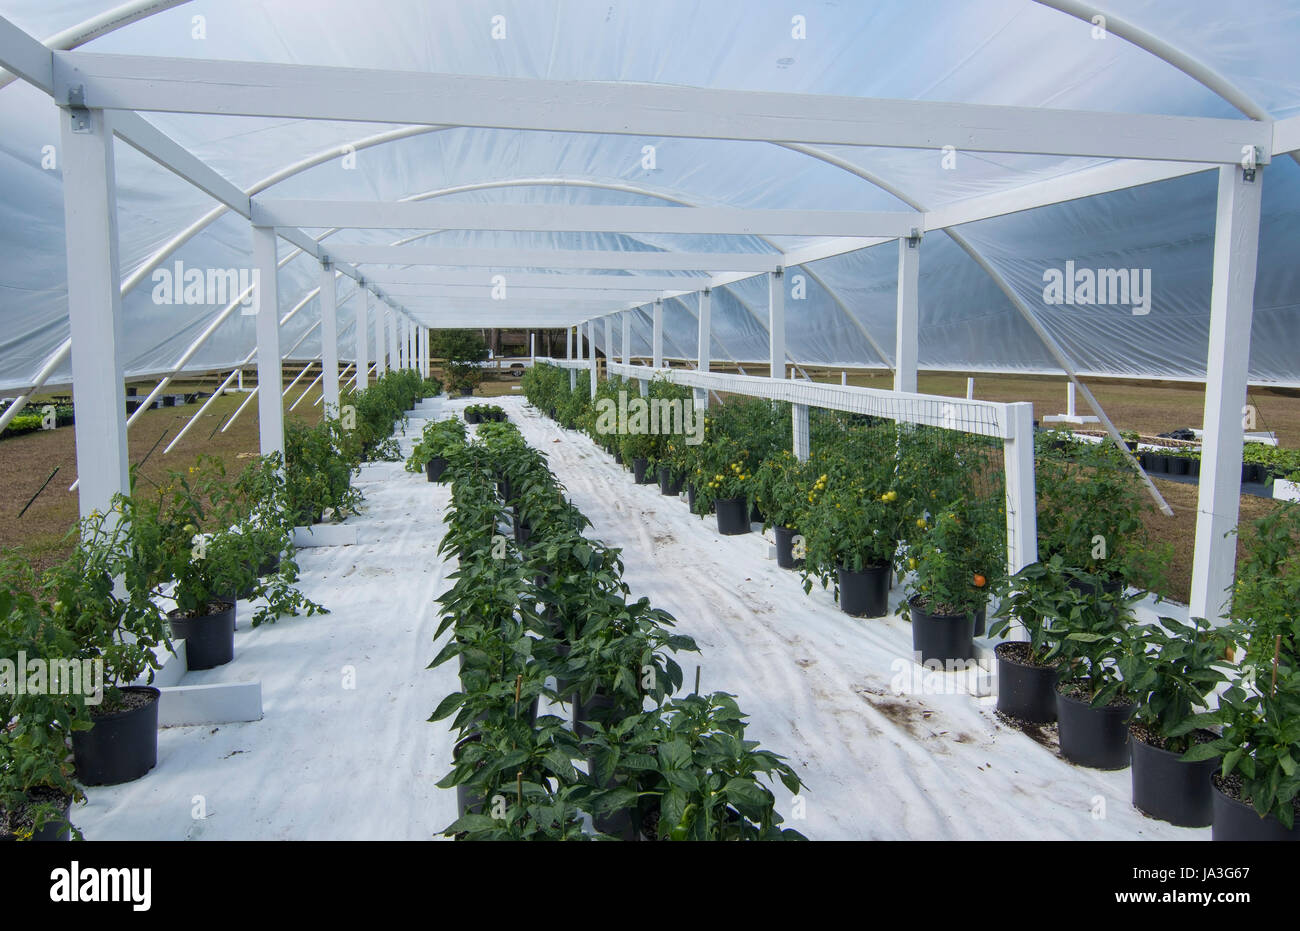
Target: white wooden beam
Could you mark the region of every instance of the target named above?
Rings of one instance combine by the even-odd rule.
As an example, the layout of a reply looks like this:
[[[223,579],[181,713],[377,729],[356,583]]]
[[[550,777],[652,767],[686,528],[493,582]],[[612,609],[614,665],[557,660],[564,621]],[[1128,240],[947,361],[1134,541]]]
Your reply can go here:
[[[253,220],[259,224],[293,228],[303,227],[365,229],[452,229],[542,232],[598,232],[621,233],[822,236],[833,237],[876,236],[895,238],[923,225],[922,214],[910,211],[879,212],[812,210],[784,210],[717,207],[609,206],[554,204],[509,205],[448,203],[440,201],[373,202],[369,201],[290,200],[258,197],[253,200]]]
[[[280,326],[277,266],[277,240],[272,228],[253,226],[252,230],[254,266],[257,272],[259,293],[258,310],[256,321],[260,452],[264,455],[284,452],[283,419],[284,415],[281,388],[283,382],[280,347]]]
[[[898,240],[898,256],[896,340],[894,390],[916,393],[918,389],[919,322],[919,274],[920,236]]]
[[[775,254],[743,253],[708,253],[643,251],[486,248],[485,249],[402,245],[335,244],[330,251],[337,260],[359,264],[510,269],[540,268],[630,271],[672,271],[743,272],[758,273],[771,270],[781,264],[781,257]],[[369,281],[379,273],[371,271],[365,275]]]
[[[1220,168],[1213,261],[1203,443],[1189,616],[1218,622],[1227,617],[1226,603],[1235,574],[1236,530],[1239,514],[1243,429],[1257,260],[1263,171],[1257,171],[1249,182],[1240,167]]]
[[[934,149],[949,145],[969,151],[1237,163],[1246,144],[1272,149],[1271,126],[1244,120],[695,88],[657,84],[546,80],[374,70],[241,61],[79,53],[54,52],[53,78],[56,100],[72,86],[85,86],[87,105],[111,109],[632,135]]]
[[[381,377],[387,373],[388,367],[388,346],[386,336],[387,309],[384,303],[368,294],[367,299],[373,321],[373,334],[375,350],[376,370],[376,378]]]
[[[477,287],[486,290],[504,282],[508,294],[520,288],[539,289],[575,289],[657,291],[708,285],[709,276],[534,273],[518,271],[503,272],[483,270],[409,268],[372,272],[365,277],[368,282],[384,286],[393,293],[398,293],[394,288],[404,285],[432,285]]]
[[[450,305],[458,301],[482,302],[490,306],[520,306],[530,302],[562,302],[568,305],[576,303],[603,303],[609,305],[652,300],[663,292],[657,289],[621,288],[540,288],[507,286],[504,296],[493,297],[493,285],[484,283],[472,285],[450,284],[400,284],[386,286],[386,293],[404,300],[424,297],[446,299]],[[701,286],[707,285],[707,279],[701,279]]]
[[[630,330],[631,320],[631,314],[628,310],[619,314],[621,325],[621,339],[620,343],[621,355],[621,361],[625,364],[630,363],[630,356],[631,334]]]
[[[59,110],[61,140],[69,321],[72,341],[72,373],[80,515],[85,518],[93,511],[110,515],[113,495],[130,493],[122,350],[122,327],[113,141],[109,118],[101,111],[83,111],[79,114]]]

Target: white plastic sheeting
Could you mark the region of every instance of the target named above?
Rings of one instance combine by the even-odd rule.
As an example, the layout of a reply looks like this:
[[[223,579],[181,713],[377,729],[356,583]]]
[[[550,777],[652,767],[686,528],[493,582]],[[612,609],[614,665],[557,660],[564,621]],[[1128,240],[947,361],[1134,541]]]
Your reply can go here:
[[[84,50],[541,78],[655,82],[709,87],[1227,117],[1241,115],[1214,93],[1149,52],[1031,0],[898,0],[834,6],[741,2],[571,2],[387,0],[362,7],[344,0],[195,0],[95,39]],[[928,209],[1102,164],[1093,159],[833,147],[821,150],[860,172],[771,144],[434,127],[349,154],[340,147],[401,127],[326,122],[151,114],[148,119],[241,187],[250,188],[300,160],[322,155],[320,162],[269,187],[269,196],[385,200],[440,195],[450,202],[720,205],[771,208],[897,210],[903,203],[864,174]],[[1214,172],[965,225],[959,231],[1084,373],[1195,378],[1204,375],[1215,196]],[[0,91],[0,388],[24,387],[67,335],[63,219],[57,157],[57,109],[47,96],[18,81]],[[1300,9],[1286,0],[1227,7],[1212,1],[1133,0],[1101,4],[1216,70],[1277,119],[1300,110]],[[921,367],[1055,372],[1055,362],[996,281],[943,232],[931,232],[921,245]],[[889,366],[894,344],[896,246],[891,243],[788,270],[788,316],[787,351],[803,363]],[[1294,258],[1300,166],[1282,157],[1264,170],[1264,209],[1251,378],[1300,383],[1300,288]],[[216,204],[125,145],[118,145],[118,190],[122,275],[129,276]],[[775,252],[809,244],[798,238],[392,231],[336,232],[326,242],[414,242],[431,245]],[[127,373],[167,371],[222,305],[157,303],[148,277],[124,299]],[[1052,306],[1044,302],[1043,272],[1070,262],[1079,268],[1150,269],[1151,312],[1136,316],[1128,306]],[[767,283],[760,277],[713,290],[713,357],[745,361],[767,359]],[[247,221],[226,213],[165,258],[162,268],[248,268],[251,248]],[[1,0],[0,14],[43,39],[106,11],[110,2]],[[253,317],[234,314],[190,362],[193,371],[233,365],[254,345]],[[669,356],[696,356],[694,295],[664,304],[665,350]],[[282,314],[317,287],[316,261],[300,256],[282,269]],[[341,355],[352,357],[355,283],[340,282]],[[314,299],[285,328],[282,345],[291,346],[319,317]],[[649,353],[649,311],[643,307],[633,325],[633,352]],[[437,324],[440,302],[413,298],[407,304],[425,323]],[[292,353],[299,359],[320,354],[317,333]],[[791,36],[794,15],[806,17],[806,39]]]

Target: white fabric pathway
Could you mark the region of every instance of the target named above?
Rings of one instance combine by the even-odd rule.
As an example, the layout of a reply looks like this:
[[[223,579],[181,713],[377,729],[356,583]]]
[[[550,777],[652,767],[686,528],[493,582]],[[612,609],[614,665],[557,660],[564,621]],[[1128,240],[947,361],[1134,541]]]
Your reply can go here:
[[[899,670],[910,670],[910,631],[902,620],[858,620],[840,613],[829,591],[804,595],[797,575],[775,567],[762,536],[720,537],[713,522],[690,515],[684,503],[640,485],[582,434],[566,431],[527,408],[522,398],[500,398],[530,443],[545,451],[576,505],[595,523],[590,534],[623,549],[628,584],[677,618],[680,630],[697,638],[703,656],[681,655],[689,686],[699,662],[703,689],[732,691],[751,718],[750,736],[789,758],[806,783],[806,817],[789,824],[814,839],[1081,839],[1208,838],[1209,831],[1180,829],[1145,818],[1131,808],[1129,772],[1101,773],[1074,767],[1037,742],[996,722],[991,700],[960,694],[895,694]],[[434,706],[457,685],[453,663],[430,672],[438,596],[451,569],[435,553],[450,492],[392,464],[367,465],[359,482],[366,496],[365,513],[348,521],[358,528],[359,544],[300,551],[304,592],[331,610],[329,615],[287,619],[253,630],[244,604],[232,665],[186,676],[184,684],[261,680],[265,715],[260,722],[165,729],[159,735],[159,767],[135,783],[88,789],[90,802],[73,814],[88,839],[420,839],[434,836],[455,818],[455,792],[434,786],[450,766],[451,735],[446,723],[426,723]],[[423,423],[413,419],[401,441],[408,453]],[[779,809],[789,817],[792,800],[778,785]]]

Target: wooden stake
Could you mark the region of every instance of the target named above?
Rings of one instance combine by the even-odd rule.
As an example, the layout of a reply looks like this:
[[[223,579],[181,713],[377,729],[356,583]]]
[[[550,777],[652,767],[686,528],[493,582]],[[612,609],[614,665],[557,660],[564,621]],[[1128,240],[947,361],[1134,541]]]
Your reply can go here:
[[[700,685],[701,667],[697,665],[695,680],[695,685],[694,694],[698,695],[699,693]]]
[[[1272,665],[1272,680],[1270,693],[1270,697],[1276,696],[1276,687],[1279,657],[1282,638],[1281,634],[1277,634],[1275,642],[1275,652]]]

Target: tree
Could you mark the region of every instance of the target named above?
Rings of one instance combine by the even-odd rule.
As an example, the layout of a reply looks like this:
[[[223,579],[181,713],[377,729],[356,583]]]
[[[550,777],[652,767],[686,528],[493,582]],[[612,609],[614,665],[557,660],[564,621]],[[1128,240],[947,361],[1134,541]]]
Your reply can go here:
[[[438,329],[430,332],[430,352],[433,357],[443,359],[450,363],[473,363],[485,361],[489,352],[480,331],[475,329]]]
[[[481,331],[473,329],[443,329],[432,331],[430,335],[430,349],[432,355],[445,360],[445,370],[449,389],[473,389],[482,381],[483,373],[477,364],[486,360],[488,353]]]

